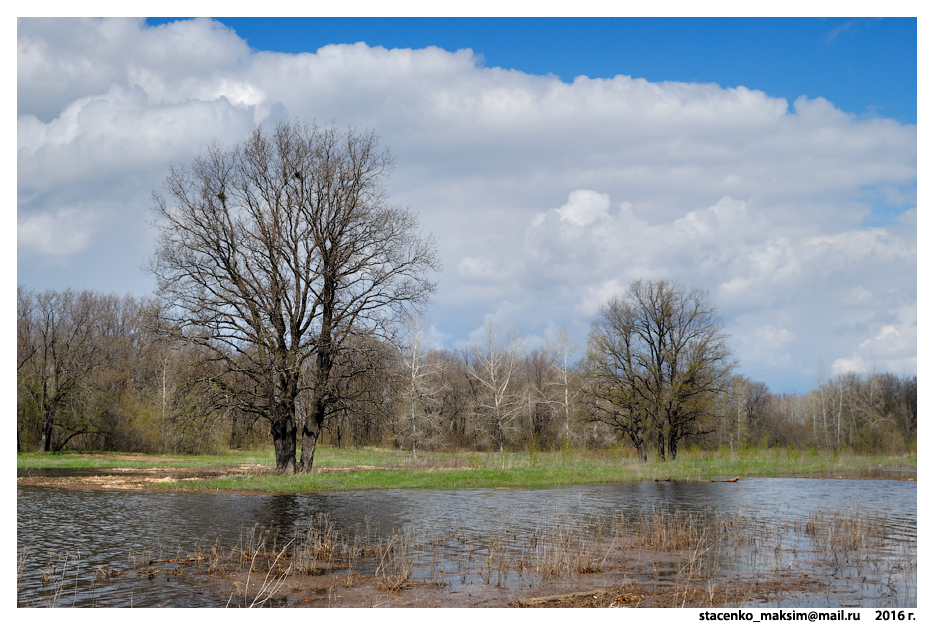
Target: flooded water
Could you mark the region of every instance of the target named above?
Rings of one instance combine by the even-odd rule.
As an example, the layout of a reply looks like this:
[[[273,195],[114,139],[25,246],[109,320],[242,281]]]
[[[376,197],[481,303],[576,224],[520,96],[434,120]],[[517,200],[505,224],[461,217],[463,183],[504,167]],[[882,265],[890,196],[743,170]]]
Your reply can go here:
[[[256,526],[287,537],[316,519],[328,519],[339,534],[366,533],[373,537],[405,530],[419,541],[413,541],[414,576],[426,579],[436,570],[439,556],[449,564],[444,585],[479,584],[478,572],[455,574],[460,550],[479,550],[484,538],[497,533],[519,545],[540,530],[545,519],[583,527],[602,519],[626,519],[663,510],[667,515],[690,514],[700,519],[731,516],[757,522],[762,528],[803,526],[811,515],[850,512],[885,520],[885,541],[879,548],[894,559],[915,558],[917,530],[915,481],[752,478],[733,483],[644,482],[531,490],[482,489],[449,491],[400,490],[284,495],[87,490],[21,486],[17,489],[17,544],[21,562],[17,605],[106,606],[224,606],[227,598],[211,595],[194,575],[146,575],[149,561],[184,557],[215,545],[231,548]],[[787,532],[776,547],[797,559],[798,550],[813,550],[807,535]],[[753,561],[724,560],[723,568],[756,567]],[[518,584],[521,579],[508,577],[499,584]],[[110,579],[101,573],[116,570],[122,574]],[[901,601],[915,603],[914,592]]]

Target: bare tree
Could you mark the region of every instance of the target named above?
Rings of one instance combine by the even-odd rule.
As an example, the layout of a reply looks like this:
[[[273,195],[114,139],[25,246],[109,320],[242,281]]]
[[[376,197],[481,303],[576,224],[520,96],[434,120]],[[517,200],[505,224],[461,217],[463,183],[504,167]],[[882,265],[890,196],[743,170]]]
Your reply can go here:
[[[28,438],[41,452],[61,450],[67,445],[95,445],[111,449],[138,449],[144,444],[136,423],[141,415],[139,397],[149,380],[146,358],[152,338],[143,327],[143,311],[149,303],[131,296],[121,296],[83,291],[45,291],[37,295],[18,287],[17,361],[19,414],[18,441],[21,448],[20,426],[30,433]]]
[[[772,395],[767,385],[763,382],[744,379],[746,384],[744,388],[743,415],[744,421],[749,437],[761,431],[764,424],[768,421],[770,405],[772,400]]]
[[[94,429],[83,409],[92,374],[101,363],[101,345],[95,334],[95,295],[89,292],[47,291],[36,295],[18,288],[18,371],[21,389],[29,400],[38,422],[39,452],[61,450],[70,439]],[[62,436],[56,437],[56,430],[62,430]]]
[[[478,415],[481,383],[470,373],[474,354],[469,348],[454,350],[432,350],[427,357],[427,361],[430,365],[437,394],[433,394],[433,400],[437,401],[438,421],[438,428],[452,445],[477,447],[482,430],[476,425]]]
[[[487,411],[500,453],[504,453],[504,443],[515,419],[522,409],[521,395],[515,392],[515,382],[514,377],[517,372],[523,343],[514,330],[508,331],[505,341],[496,325],[489,319],[486,325],[483,345],[473,345],[474,366],[471,370],[471,375],[478,381],[485,391],[483,395],[482,406]]]
[[[589,334],[589,366],[592,418],[612,425],[634,445],[641,459],[647,459],[647,448],[654,437],[659,458],[676,458],[679,440],[688,435],[702,434],[698,427],[710,410],[710,403],[729,378],[732,365],[725,336],[704,291],[665,281],[645,282],[639,280],[632,283],[623,298],[615,296],[603,307]]]
[[[552,438],[552,429],[556,404],[554,399],[555,381],[555,373],[552,368],[553,354],[543,348],[537,348],[526,354],[522,362],[521,374],[525,382],[525,393],[528,406],[528,425],[529,431],[527,435],[530,444],[537,447],[545,440]]]
[[[375,133],[328,127],[308,127],[296,122],[279,124],[270,134],[258,127],[245,142],[228,149],[214,144],[189,166],[172,168],[165,182],[166,195],[154,194],[159,244],[151,265],[167,315],[179,337],[205,347],[232,372],[252,381],[239,405],[260,412],[269,422],[279,471],[295,472],[297,442],[300,428],[303,447],[298,470],[310,471],[322,423],[340,407],[339,389],[332,377],[333,368],[348,340],[358,334],[382,334],[397,310],[424,304],[436,287],[425,275],[439,267],[432,239],[420,236],[415,215],[387,202],[386,183],[394,165],[390,152],[380,149]],[[297,400],[303,392],[310,395],[305,415],[296,414]]]
[[[378,340],[371,336],[361,335],[350,338],[343,346],[333,364],[331,378],[337,400],[330,411],[330,417],[325,425],[331,441],[341,447],[346,444],[353,445],[380,444],[387,433],[391,432],[399,409],[402,384],[400,378],[401,369],[396,348],[387,342]],[[302,404],[299,413],[309,414],[313,397],[312,393],[305,393],[301,396]],[[313,363],[306,374],[313,380],[316,374]]]
[[[18,284],[17,289],[17,406],[17,453],[23,450],[23,439],[22,432],[27,422],[22,405],[22,398],[27,394],[24,385],[25,373],[24,368],[30,364],[39,350],[33,338],[34,312],[35,300],[31,293],[22,286]]]
[[[563,326],[559,329],[555,330],[552,339],[548,340],[547,344],[552,352],[551,366],[557,375],[554,384],[558,386],[559,396],[558,402],[563,419],[562,440],[570,440],[570,425],[573,409],[580,389],[574,385],[573,374],[574,358],[578,349],[577,341],[570,337],[568,328]]]
[[[429,447],[438,444],[439,418],[441,410],[441,399],[444,389],[439,380],[440,363],[436,360],[430,360],[427,345],[427,330],[428,322],[420,315],[408,315],[402,323],[402,338],[397,347],[403,360],[403,383],[401,387],[402,398],[405,411],[397,437],[402,442],[407,442],[414,460],[417,456],[417,446]]]

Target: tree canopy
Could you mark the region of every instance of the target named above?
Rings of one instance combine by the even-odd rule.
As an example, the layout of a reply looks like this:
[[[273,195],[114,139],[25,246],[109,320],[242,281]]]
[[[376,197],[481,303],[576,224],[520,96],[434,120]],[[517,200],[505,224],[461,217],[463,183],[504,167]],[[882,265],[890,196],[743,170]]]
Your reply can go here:
[[[729,378],[732,366],[725,335],[705,292],[663,280],[652,282],[636,281],[632,283],[623,297],[614,296],[603,306],[589,333],[588,373],[591,379],[590,394],[591,419],[612,425],[634,445],[641,459],[646,459],[648,449],[654,442],[659,458],[675,458],[680,440],[687,435],[703,434],[698,427],[718,393]]]
[[[304,443],[298,469],[309,471],[322,424],[340,403],[334,365],[346,348],[366,343],[353,341],[355,335],[385,335],[395,312],[424,305],[436,288],[427,275],[440,268],[432,237],[422,237],[415,214],[388,202],[386,187],[394,161],[373,132],[359,133],[350,128],[307,126],[297,122],[279,124],[270,133],[258,126],[246,141],[231,148],[213,145],[188,166],[172,168],[164,184],[165,194],[154,193],[159,245],[150,266],[157,279],[158,294],[166,304],[166,319],[180,338],[205,346],[233,373],[250,382],[236,389],[241,409],[256,412],[269,421],[279,471],[295,471],[298,434]],[[296,414],[301,396],[305,414]]]

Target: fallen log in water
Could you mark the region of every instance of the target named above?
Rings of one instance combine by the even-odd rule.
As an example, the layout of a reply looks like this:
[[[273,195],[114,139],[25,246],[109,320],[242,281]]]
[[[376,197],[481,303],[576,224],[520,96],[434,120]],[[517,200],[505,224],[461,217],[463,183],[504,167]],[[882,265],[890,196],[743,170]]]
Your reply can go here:
[[[525,598],[516,601],[516,605],[522,607],[530,607],[561,603],[569,600],[591,596],[596,597],[607,592],[607,589],[597,589],[595,590],[532,598]]]
[[[196,562],[205,561],[207,557],[194,557],[190,558],[169,559],[155,560],[150,560],[147,564],[165,563],[188,562]]]
[[[715,480],[712,480],[712,482],[716,482],[733,483],[738,482],[740,477],[739,476],[727,480],[723,480],[719,481]]]
[[[540,607],[547,606],[551,604],[558,605],[580,598],[592,597],[596,598],[612,592],[610,589],[603,588],[587,591],[570,593],[550,596],[519,599],[513,604],[518,607]]]

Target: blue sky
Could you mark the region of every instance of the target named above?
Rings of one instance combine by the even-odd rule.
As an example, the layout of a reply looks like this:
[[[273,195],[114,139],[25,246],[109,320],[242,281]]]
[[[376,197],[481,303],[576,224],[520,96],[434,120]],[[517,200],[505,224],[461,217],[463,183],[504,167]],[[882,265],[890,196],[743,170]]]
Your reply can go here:
[[[429,316],[436,345],[459,348],[479,339],[487,320],[516,329],[530,348],[542,346],[557,327],[566,326],[581,344],[601,305],[637,278],[673,280],[708,290],[730,336],[740,373],[780,391],[809,391],[822,359],[829,375],[875,370],[914,375],[917,361],[917,256],[916,21],[912,19],[210,19],[38,19],[17,21],[17,282],[35,290],[72,288],[148,295],[154,280],[142,269],[154,252],[151,200],[171,165],[188,163],[213,140],[232,146],[256,126],[294,118],[374,129],[397,158],[389,197],[418,215],[423,230],[435,234],[444,268]]]
[[[291,53],[312,52],[327,44],[362,42],[387,48],[423,48],[433,45],[452,52],[466,47],[483,56],[486,64],[541,75],[552,73],[568,83],[579,74],[602,79],[622,74],[654,81],[711,82],[727,87],[742,85],[793,101],[797,96],[825,97],[843,110],[859,114],[874,114],[916,124],[916,18],[358,18],[213,18],[234,29],[254,49]],[[161,24],[181,18],[147,18],[148,23]]]

